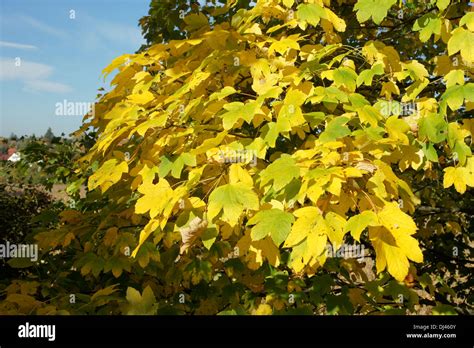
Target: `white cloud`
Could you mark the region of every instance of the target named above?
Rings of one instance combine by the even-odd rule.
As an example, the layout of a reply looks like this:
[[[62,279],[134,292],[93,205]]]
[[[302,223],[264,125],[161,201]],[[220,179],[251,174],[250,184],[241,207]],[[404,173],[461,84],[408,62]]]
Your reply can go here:
[[[19,49],[23,49],[28,50],[37,49],[37,47],[33,45],[23,44],[13,42],[1,41],[0,42],[0,47],[5,47]]]
[[[53,72],[53,67],[45,64],[24,60],[19,60],[8,58],[0,58],[0,80],[19,81],[24,84],[24,90],[35,92],[67,93],[73,90],[70,86],[49,80],[49,79]]]
[[[44,23],[32,17],[25,15],[21,15],[20,17],[19,15],[20,20],[26,23],[26,24],[47,34],[58,37],[63,39],[68,37],[69,35],[63,31],[62,31]]]
[[[28,61],[21,59],[16,59],[0,58],[0,80],[31,80],[44,79],[52,74],[53,68],[50,66],[44,64]]]
[[[65,84],[50,81],[44,80],[32,80],[30,81],[26,81],[25,88],[23,88],[27,91],[38,92],[65,93],[72,92],[73,89],[69,86]]]

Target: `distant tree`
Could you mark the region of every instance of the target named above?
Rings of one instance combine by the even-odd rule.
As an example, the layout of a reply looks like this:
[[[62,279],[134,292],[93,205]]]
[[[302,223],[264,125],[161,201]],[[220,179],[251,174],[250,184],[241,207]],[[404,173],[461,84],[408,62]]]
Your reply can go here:
[[[53,132],[52,131],[51,127],[50,126],[44,135],[43,138],[47,139],[48,141],[52,141],[55,136]]]
[[[10,135],[9,139],[12,140],[17,140],[18,136],[17,138],[17,135],[12,132]]]
[[[0,155],[6,155],[8,151],[8,141],[6,139],[2,139],[0,143]]]

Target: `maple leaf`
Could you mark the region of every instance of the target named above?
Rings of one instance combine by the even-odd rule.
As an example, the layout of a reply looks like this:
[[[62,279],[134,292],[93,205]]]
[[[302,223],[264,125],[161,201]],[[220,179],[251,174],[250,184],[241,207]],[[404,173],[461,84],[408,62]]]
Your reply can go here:
[[[211,222],[219,213],[223,212],[222,219],[227,222],[232,226],[236,225],[243,211],[248,209],[253,210],[257,210],[259,206],[259,202],[258,197],[252,189],[252,188],[243,183],[239,182],[240,183],[222,185],[213,191],[212,192],[209,197],[208,210],[208,218]]]
[[[110,187],[119,181],[123,173],[128,173],[128,167],[127,162],[123,161],[119,162],[119,160],[115,159],[111,159],[102,164],[102,165],[94,174],[89,177],[88,186],[89,190],[92,190],[99,186],[100,186],[103,192],[107,191]]]
[[[398,1],[394,0],[358,0],[354,7],[354,10],[357,10],[357,18],[360,23],[366,22],[371,16],[375,24],[380,24],[387,15],[388,10]]]
[[[299,178],[300,170],[295,161],[291,156],[287,154],[283,154],[282,156],[271,164],[260,173],[261,183],[260,181],[261,186],[264,186],[271,181],[273,181],[272,188],[276,191],[278,191],[290,183],[293,178]]]
[[[259,212],[248,221],[247,225],[255,225],[251,231],[251,237],[253,241],[259,240],[264,238],[268,235],[270,235],[275,244],[278,246],[285,240],[289,233],[294,219],[293,215],[278,209],[272,209],[268,210],[264,210]]]

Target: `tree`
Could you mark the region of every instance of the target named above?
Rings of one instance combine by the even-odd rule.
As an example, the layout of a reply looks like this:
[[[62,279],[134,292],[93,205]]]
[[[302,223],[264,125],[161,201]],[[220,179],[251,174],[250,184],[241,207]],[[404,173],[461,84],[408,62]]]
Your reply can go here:
[[[182,39],[186,38],[186,23],[182,20],[188,15],[201,13],[206,16],[211,23],[220,23],[230,19],[239,8],[250,8],[251,0],[240,0],[234,1],[234,7],[228,7],[225,0],[211,0],[199,2],[192,0],[177,0],[173,1],[151,0],[150,9],[148,15],[141,18],[139,22],[143,35],[147,42],[141,49],[148,47],[152,44],[167,42],[171,40]]]
[[[55,137],[53,132],[52,131],[51,127],[49,127],[43,137],[45,139],[49,141],[50,143],[54,138]]]
[[[98,136],[96,143],[77,163],[74,180],[87,180],[89,194],[73,209],[62,212],[59,228],[35,234],[48,265],[62,265],[50,297],[72,292],[94,294],[83,297],[82,312],[127,313],[261,314],[282,313],[451,313],[472,311],[466,278],[454,279],[444,273],[448,268],[468,272],[471,256],[469,228],[472,205],[451,202],[445,217],[433,215],[444,198],[472,197],[474,182],[474,159],[472,155],[473,122],[469,116],[474,102],[473,66],[474,16],[466,2],[371,0],[326,1],[258,0],[255,5],[240,9],[234,0],[221,10],[234,12],[227,20],[215,21],[203,13],[186,12],[187,16],[156,36],[150,32],[151,47],[116,58],[104,71],[105,76],[118,69],[111,91],[100,98],[93,114],[87,118],[81,130],[94,129]],[[51,301],[54,310],[82,313],[74,305]],[[457,254],[446,242],[457,235]],[[462,286],[458,294],[449,289],[450,283]],[[432,250],[443,255],[442,263],[431,254]],[[433,237],[434,230],[447,235],[441,239]]]

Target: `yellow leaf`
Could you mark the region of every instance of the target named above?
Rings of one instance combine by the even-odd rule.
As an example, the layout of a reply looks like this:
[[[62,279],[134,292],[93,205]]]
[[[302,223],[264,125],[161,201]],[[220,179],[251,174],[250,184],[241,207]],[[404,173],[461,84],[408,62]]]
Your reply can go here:
[[[345,234],[344,229],[346,222],[345,218],[333,212],[328,212],[325,217],[325,221],[327,225],[326,229],[322,226],[318,224],[323,232],[325,229],[331,243],[335,246],[335,249],[339,248],[342,244],[343,239]]]
[[[299,35],[291,35],[290,37],[280,40],[275,40],[270,46],[267,53],[271,54],[276,51],[277,52],[283,55],[287,50],[291,48],[292,49],[298,50],[301,48],[296,40],[298,39]]]
[[[391,100],[392,98],[392,94],[400,95],[400,91],[397,85],[397,84],[392,81],[387,81],[389,82],[385,82],[382,84],[382,88],[380,94],[381,95],[385,95],[385,97],[387,100]]]
[[[146,182],[140,186],[139,185],[138,191],[144,195],[137,200],[135,207],[135,213],[139,214],[143,214],[149,211],[150,217],[153,218],[160,214],[167,218],[175,204],[184,195],[183,188],[180,188],[173,190],[165,179],[161,178],[156,185],[150,182]]]
[[[117,159],[111,159],[102,164],[102,166],[93,174],[89,177],[88,186],[89,190],[92,190],[99,186],[100,186],[103,192],[116,183],[121,179],[123,173],[128,173],[128,165],[126,161],[122,161],[119,163]]]
[[[464,85],[465,82],[464,77],[464,71],[462,70],[456,69],[458,70],[452,70],[447,74],[443,77],[446,82],[446,87],[448,88],[455,85]]]
[[[330,21],[336,31],[340,32],[344,32],[346,29],[346,25],[345,21],[337,16],[334,12],[327,8],[325,8],[325,10],[328,21]]]
[[[357,112],[361,121],[362,122],[366,124],[368,123],[369,124],[373,127],[377,127],[378,123],[378,122],[382,117],[382,116],[377,109],[372,106],[368,105],[364,105],[364,106],[358,109],[357,108]]]
[[[104,75],[104,79],[114,70],[125,63],[129,61],[130,61],[131,54],[125,54],[114,59],[110,65],[108,65],[104,70],[103,68],[102,74]]]
[[[360,169],[353,167],[348,167],[344,169],[344,173],[346,177],[346,178],[355,177],[362,177],[363,175],[362,171]]]
[[[139,242],[137,246],[133,251],[131,255],[132,257],[136,257],[137,254],[140,248],[143,244],[148,238],[159,226],[159,221],[157,220],[151,219],[143,229],[140,233]]]
[[[147,91],[143,91],[141,94],[137,93],[138,94],[132,94],[128,96],[128,100],[133,103],[136,104],[142,105],[146,104],[154,99],[155,99],[155,97],[151,92]]]
[[[308,233],[314,228],[316,228],[316,224],[322,217],[317,207],[304,207],[294,212],[294,215],[298,218],[293,225],[291,230],[284,243],[284,247],[292,247],[298,244],[307,237]]]
[[[267,304],[260,304],[256,310],[255,310],[253,314],[256,315],[271,315],[273,314],[273,310],[271,306]]]
[[[388,132],[390,138],[397,142],[400,142],[405,145],[409,145],[409,141],[407,136],[405,133],[409,131],[410,127],[404,120],[396,118],[398,116],[392,116],[387,119],[385,126]]]
[[[246,262],[248,267],[253,270],[260,268],[265,260],[274,267],[278,267],[280,264],[280,255],[278,247],[275,245],[270,236],[258,241],[252,241],[250,233],[252,231],[247,230],[244,236],[238,241],[237,245],[240,255],[242,255]]]
[[[253,181],[247,170],[246,170],[241,166],[237,164],[232,164],[229,170],[229,180],[231,184],[235,184],[236,183],[241,182],[248,186],[253,186]]]
[[[473,186],[472,184],[474,180],[472,172],[469,172],[468,168],[462,167],[449,167],[444,169],[444,177],[443,184],[444,188],[448,188],[454,184],[455,190],[462,194],[466,191],[466,185],[471,184],[468,186]]]
[[[323,234],[313,228],[308,235],[306,243],[306,249],[304,255],[303,253],[303,258],[304,262],[308,264],[314,258],[318,257],[326,250],[327,240],[328,238],[326,234]]]
[[[406,234],[407,235],[411,235],[415,233],[417,229],[416,225],[412,218],[408,215],[401,211],[396,202],[392,202],[385,205],[382,210],[378,213],[378,217],[381,224],[389,230],[395,236]]]
[[[386,228],[376,227],[378,228],[370,228],[369,233],[369,237],[374,247],[376,254],[376,263],[377,273],[379,273],[388,267],[388,271],[397,281],[403,281],[408,273],[409,269],[409,262],[403,250],[398,247],[394,238]]]
[[[403,250],[408,259],[419,263],[423,262],[423,255],[420,248],[419,249],[419,244],[417,240],[411,236],[401,234],[396,236],[396,240],[397,246]]]
[[[327,188],[326,190],[336,196],[340,196],[342,184],[343,180],[337,177],[333,176],[330,184]]]
[[[460,51],[462,59],[468,63],[474,63],[474,33],[460,27],[459,27],[452,31],[452,35],[448,43],[448,52],[450,56]]]

